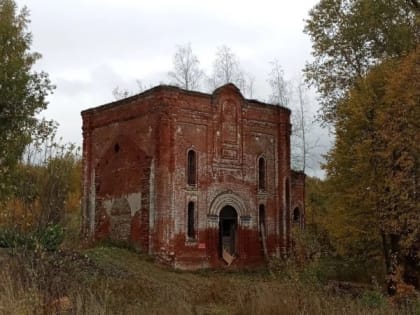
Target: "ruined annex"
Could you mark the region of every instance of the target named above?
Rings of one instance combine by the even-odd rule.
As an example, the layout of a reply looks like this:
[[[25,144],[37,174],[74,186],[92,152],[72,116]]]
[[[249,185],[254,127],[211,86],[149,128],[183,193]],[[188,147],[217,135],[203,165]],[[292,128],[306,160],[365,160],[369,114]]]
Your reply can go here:
[[[83,229],[86,236],[94,240],[108,239],[115,242],[127,243],[141,251],[154,256],[159,261],[177,268],[190,269],[224,266],[249,266],[261,264],[272,256],[279,257],[288,253],[291,245],[291,227],[304,225],[304,174],[292,171],[290,163],[290,109],[244,98],[236,85],[228,84],[217,89],[211,94],[184,90],[173,86],[158,86],[135,96],[83,111],[83,197],[82,202]]]

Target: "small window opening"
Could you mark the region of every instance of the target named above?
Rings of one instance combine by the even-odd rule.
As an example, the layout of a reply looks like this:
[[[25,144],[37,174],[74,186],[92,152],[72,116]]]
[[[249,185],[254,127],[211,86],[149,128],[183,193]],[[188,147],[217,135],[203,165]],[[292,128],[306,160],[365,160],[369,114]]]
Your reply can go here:
[[[195,216],[194,211],[195,213],[195,207],[194,202],[189,202],[188,204],[187,223],[187,234],[188,238],[195,238]]]
[[[197,170],[196,163],[196,154],[194,150],[190,150],[189,152],[188,150],[187,163],[187,183],[192,186],[196,185],[196,174]]]
[[[119,144],[117,142],[114,146],[114,150],[117,154],[119,152],[120,148]]]
[[[299,208],[295,208],[293,212],[293,222],[295,223],[299,223],[300,221],[300,212]]]
[[[258,163],[258,175],[259,173],[258,180],[258,186],[259,190],[265,190],[266,188],[266,170],[265,159],[262,157],[260,157]]]

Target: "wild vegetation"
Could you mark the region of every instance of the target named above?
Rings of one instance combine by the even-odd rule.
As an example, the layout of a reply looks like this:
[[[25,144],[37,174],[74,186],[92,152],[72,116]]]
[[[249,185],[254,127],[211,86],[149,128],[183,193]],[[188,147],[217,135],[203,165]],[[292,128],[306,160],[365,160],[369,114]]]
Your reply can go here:
[[[0,314],[47,314],[51,313],[74,314],[264,314],[414,314],[420,310],[419,301],[409,300],[389,302],[378,287],[362,286],[349,288],[342,284],[329,283],[325,286],[321,280],[324,272],[320,265],[309,265],[302,269],[279,266],[270,273],[265,269],[249,271],[205,270],[197,272],[180,272],[158,266],[148,257],[126,249],[104,246],[99,246],[94,248],[74,251],[62,250],[54,252],[15,250],[6,260],[1,262],[0,305]]]
[[[388,271],[388,292],[392,295],[410,285],[419,288],[420,250],[420,200],[418,192],[420,188],[420,148],[419,144],[420,86],[419,50],[420,38],[420,10],[417,1],[347,1],[323,0],[312,9],[305,30],[312,38],[314,61],[305,68],[308,80],[316,86],[321,96],[321,119],[332,126],[335,136],[335,144],[327,156],[325,167],[327,174],[327,182],[325,187],[329,202],[325,209],[330,219],[335,221],[335,235],[345,256],[357,255],[367,260],[376,259],[381,254]]]

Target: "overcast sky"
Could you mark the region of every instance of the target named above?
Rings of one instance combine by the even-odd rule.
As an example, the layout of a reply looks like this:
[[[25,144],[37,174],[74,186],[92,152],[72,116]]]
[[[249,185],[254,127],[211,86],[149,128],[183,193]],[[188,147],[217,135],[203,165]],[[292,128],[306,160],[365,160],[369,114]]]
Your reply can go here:
[[[207,73],[211,72],[217,46],[226,45],[237,55],[242,69],[255,77],[254,99],[269,100],[270,88],[267,81],[270,70],[270,61],[278,59],[284,69],[286,79],[295,80],[301,75],[301,70],[310,58],[311,43],[308,36],[303,33],[304,20],[317,1],[313,0],[289,1],[225,1],[115,0],[16,0],[20,9],[25,4],[31,12],[30,30],[33,35],[33,50],[41,53],[43,57],[36,65],[36,69],[46,71],[57,88],[49,99],[50,103],[43,116],[56,120],[59,124],[59,134],[66,141],[82,144],[80,110],[100,105],[114,100],[112,90],[116,87],[131,90],[136,90],[136,80],[141,80],[146,86],[170,82],[166,73],[172,69],[172,61],[176,46],[190,42],[194,53],[198,56],[201,66]],[[327,133],[316,128],[313,137],[318,138],[321,145],[317,152],[326,152]],[[319,153],[308,173],[319,175]],[[311,115],[315,114],[317,107],[316,101],[311,97]]]

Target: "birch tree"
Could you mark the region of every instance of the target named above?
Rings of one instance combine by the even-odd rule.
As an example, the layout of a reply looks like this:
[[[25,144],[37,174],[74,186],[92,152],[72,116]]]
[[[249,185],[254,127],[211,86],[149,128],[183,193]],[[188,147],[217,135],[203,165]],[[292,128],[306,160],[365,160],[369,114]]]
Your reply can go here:
[[[238,86],[243,85],[244,78],[244,74],[240,68],[240,64],[238,58],[228,46],[223,45],[217,48],[216,58],[213,64],[213,72],[209,80],[209,84],[212,89],[214,89],[220,86],[228,83],[232,83]]]
[[[177,46],[177,49],[173,58],[173,71],[168,72],[168,75],[171,79],[171,83],[181,88],[188,90],[196,90],[200,88],[201,84],[201,80],[203,76],[203,71],[199,67],[200,63],[198,57],[194,55],[190,43],[182,46]]]
[[[315,137],[314,127],[316,126],[314,115],[310,112],[309,107],[310,103],[307,96],[308,91],[305,83],[300,79],[293,88],[293,93],[292,97],[293,101],[292,110],[292,135],[291,139],[292,145],[292,167],[296,170],[306,172],[309,166],[310,169],[310,162],[315,159],[315,151],[319,145],[319,138]]]
[[[269,99],[270,102],[274,104],[283,106],[287,107],[289,106],[290,90],[290,86],[288,82],[284,78],[284,72],[279,61],[277,59],[270,62],[271,67],[271,71],[269,74],[268,82],[271,88],[271,93]]]

